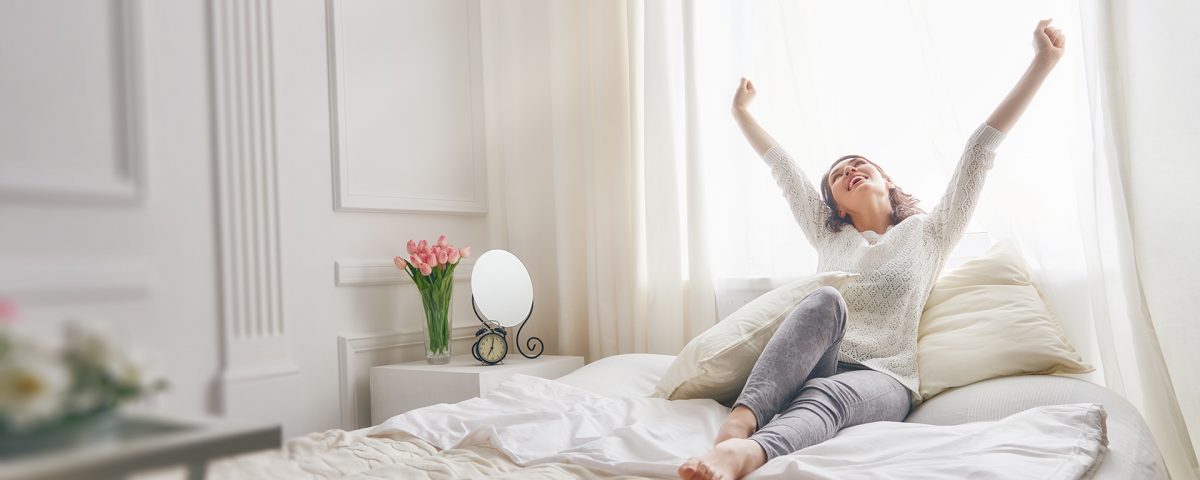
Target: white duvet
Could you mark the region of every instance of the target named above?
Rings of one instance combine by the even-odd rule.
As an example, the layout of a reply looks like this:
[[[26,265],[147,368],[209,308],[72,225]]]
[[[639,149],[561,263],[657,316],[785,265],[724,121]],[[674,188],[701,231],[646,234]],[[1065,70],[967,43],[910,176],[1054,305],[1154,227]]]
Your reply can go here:
[[[411,434],[443,450],[487,442],[520,466],[548,463],[572,463],[612,473],[672,478],[683,460],[707,452],[728,409],[711,400],[672,401],[654,398],[606,397],[556,381],[517,374],[485,396],[453,404],[440,404],[398,415],[371,429],[367,435]],[[894,422],[876,422],[843,429],[834,439],[770,461],[748,478],[810,478],[814,479],[879,478],[959,479],[964,477],[1070,479],[1088,478],[1101,460],[1107,444],[1105,412],[1099,403],[1081,403],[1032,408],[997,421],[940,426]]]

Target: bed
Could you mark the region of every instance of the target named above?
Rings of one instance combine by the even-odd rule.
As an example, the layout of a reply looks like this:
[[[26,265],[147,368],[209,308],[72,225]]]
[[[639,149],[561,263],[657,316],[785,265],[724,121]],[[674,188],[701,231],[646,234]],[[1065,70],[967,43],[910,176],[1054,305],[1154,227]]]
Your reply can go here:
[[[522,376],[505,394],[503,387],[481,399],[429,407],[426,415],[402,415],[376,426],[348,432],[340,430],[313,433],[287,441],[282,449],[222,460],[211,465],[209,478],[673,478],[673,459],[706,447],[727,410],[711,401],[646,399],[675,356],[627,353],[602,359],[552,381]],[[918,438],[917,432],[930,432],[966,445],[985,426],[1007,427],[1001,422],[1046,409],[1065,408],[1098,421],[1099,431],[1086,432],[1087,445],[1038,445],[1040,435],[1008,433],[1027,440],[1002,444],[978,460],[964,455],[950,471],[959,476],[982,471],[980,465],[1009,461],[995,452],[1024,449],[1034,452],[1057,447],[1073,459],[1042,478],[1147,479],[1168,478],[1162,458],[1144,421],[1131,404],[1104,388],[1076,378],[1046,375],[997,378],[947,391],[914,408],[904,423],[886,422],[843,429],[834,439],[769,463],[748,478],[879,478],[880,469],[846,467],[846,459],[839,456],[851,438]],[[889,469],[890,478],[919,478],[934,470]],[[921,452],[898,452],[896,461],[921,466]],[[1072,426],[1036,422],[1023,425],[1046,432]],[[681,423],[680,418],[691,428],[685,436],[659,422]],[[552,443],[555,437],[587,440],[586,445]],[[477,415],[464,421],[448,420],[464,410]],[[575,422],[558,422],[570,414],[583,416]],[[552,404],[540,404],[535,399],[555,398]],[[405,431],[425,431],[423,439]]]

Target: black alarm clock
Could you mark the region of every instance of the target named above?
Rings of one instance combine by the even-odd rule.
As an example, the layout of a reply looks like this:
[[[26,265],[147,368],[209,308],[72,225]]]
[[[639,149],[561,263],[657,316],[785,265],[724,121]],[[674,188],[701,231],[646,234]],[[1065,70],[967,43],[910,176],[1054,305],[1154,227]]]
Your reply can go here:
[[[473,357],[477,360],[488,365],[494,365],[502,362],[506,356],[508,352],[507,332],[504,327],[500,326],[495,321],[489,321],[475,333],[476,339],[471,348]]]

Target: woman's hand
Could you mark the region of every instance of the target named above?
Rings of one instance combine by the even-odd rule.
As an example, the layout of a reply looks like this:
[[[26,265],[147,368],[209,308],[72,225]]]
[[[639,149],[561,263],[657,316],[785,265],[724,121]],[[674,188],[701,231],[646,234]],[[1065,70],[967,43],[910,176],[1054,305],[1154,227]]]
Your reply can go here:
[[[733,99],[733,103],[732,107],[735,113],[739,110],[745,110],[754,99],[757,93],[752,83],[744,77],[742,77],[737,91]]]
[[[1066,38],[1058,28],[1048,26],[1053,19],[1046,19],[1039,22],[1034,32],[1033,45],[1035,49],[1035,57],[1038,59],[1055,63],[1062,57],[1065,48]]]
[[[1048,26],[1053,19],[1040,20],[1034,33],[1035,58],[1017,84],[987,120],[987,124],[1003,133],[1008,133],[1015,122],[1023,113],[1035,94],[1063,54],[1065,45],[1065,36],[1056,28]]]
[[[752,83],[742,76],[739,86],[732,103],[732,114],[748,141],[757,153],[762,157],[772,147],[779,144],[757,123],[747,108],[755,97],[757,92]]]

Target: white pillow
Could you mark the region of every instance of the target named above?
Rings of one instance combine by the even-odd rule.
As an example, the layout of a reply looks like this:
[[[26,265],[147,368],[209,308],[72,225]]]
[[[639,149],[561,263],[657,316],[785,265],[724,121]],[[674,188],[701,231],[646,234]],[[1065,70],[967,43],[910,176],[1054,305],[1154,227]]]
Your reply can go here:
[[[796,280],[765,294],[746,304],[720,322],[694,338],[686,345],[656,385],[654,397],[676,399],[710,398],[726,404],[736,400],[749,376],[750,372],[767,343],[780,324],[801,300],[822,286],[831,286],[841,291],[849,281],[860,274],[831,271]]]
[[[921,397],[927,399],[947,389],[997,377],[1025,374],[1084,373],[1093,371],[1094,367],[1083,362],[1077,350],[1068,342],[1058,321],[1048,309],[1043,295],[1033,282],[1027,266],[1016,249],[1009,242],[1000,242],[993,246],[982,256],[968,261],[938,277],[924,309],[918,333],[918,355]]]
[[[654,392],[656,383],[663,375],[675,357],[671,355],[640,353],[614,355],[596,360],[554,380],[609,397],[633,397],[644,398],[650,396]]]

